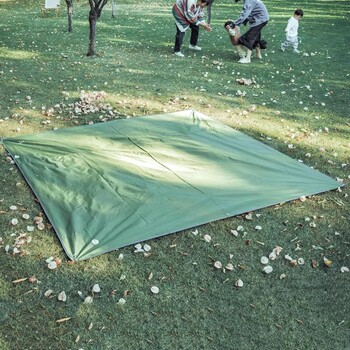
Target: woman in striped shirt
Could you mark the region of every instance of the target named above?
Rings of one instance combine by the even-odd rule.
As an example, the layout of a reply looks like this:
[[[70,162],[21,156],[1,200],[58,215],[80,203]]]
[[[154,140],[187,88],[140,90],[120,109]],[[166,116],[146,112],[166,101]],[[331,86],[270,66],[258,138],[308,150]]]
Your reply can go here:
[[[204,16],[203,9],[208,4],[209,0],[176,0],[176,3],[174,4],[172,12],[175,19],[176,29],[174,52],[175,55],[181,57],[185,57],[181,52],[181,48],[185,34],[186,30],[191,27],[191,35],[189,47],[190,49],[200,51],[201,49],[198,45],[197,47],[199,32],[199,26],[210,32],[211,28],[209,24],[204,20]]]

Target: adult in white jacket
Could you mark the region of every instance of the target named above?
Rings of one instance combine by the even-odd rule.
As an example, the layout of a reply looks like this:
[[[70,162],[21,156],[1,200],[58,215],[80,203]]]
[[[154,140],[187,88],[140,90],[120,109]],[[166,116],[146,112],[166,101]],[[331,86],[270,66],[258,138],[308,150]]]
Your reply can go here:
[[[282,43],[281,44],[281,50],[284,52],[288,47],[292,47],[294,53],[301,53],[298,49],[298,35],[299,21],[303,16],[303,12],[301,9],[297,9],[294,13],[294,15],[289,19],[287,23],[287,27],[285,28],[286,40]]]

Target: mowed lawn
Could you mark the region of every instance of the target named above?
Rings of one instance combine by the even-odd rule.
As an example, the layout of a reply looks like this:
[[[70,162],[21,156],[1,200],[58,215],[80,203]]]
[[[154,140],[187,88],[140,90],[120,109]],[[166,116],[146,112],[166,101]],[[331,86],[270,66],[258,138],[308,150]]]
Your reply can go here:
[[[51,12],[42,18],[40,14],[43,1],[0,0],[1,21],[0,26],[0,139],[61,128],[107,122],[111,120],[192,109],[199,111],[343,183],[341,189],[270,207],[143,242],[152,249],[147,253],[135,253],[135,246],[130,246],[81,262],[69,261],[39,202],[4,148],[0,145],[0,349],[97,349],[234,349],[350,349],[350,219],[349,186],[350,176],[350,128],[349,85],[350,63],[349,1],[301,1],[297,4],[278,1],[264,1],[272,18],[262,34],[268,43],[262,61],[253,57],[251,65],[241,65],[223,27],[224,21],[238,17],[243,4],[225,0],[216,0],[213,6],[212,22],[213,32],[200,32],[201,53],[188,50],[189,32],[185,37],[183,48],[184,60],[172,54],[175,27],[171,13],[172,1],[116,3],[116,18],[112,18],[110,1],[106,6],[97,25],[96,57],[86,57],[89,42],[88,1],[74,2],[73,30],[70,34],[63,0],[60,17]],[[300,55],[279,51],[287,21],[299,5],[305,12],[299,28]],[[275,260],[268,259],[273,272],[266,274],[261,260],[275,250],[279,252]]]

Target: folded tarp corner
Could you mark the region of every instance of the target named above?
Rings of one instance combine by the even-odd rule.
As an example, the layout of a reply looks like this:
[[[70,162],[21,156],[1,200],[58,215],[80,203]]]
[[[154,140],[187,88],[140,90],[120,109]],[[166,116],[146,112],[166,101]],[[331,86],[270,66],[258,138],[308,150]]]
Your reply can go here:
[[[70,259],[75,260],[87,259],[118,248],[206,223],[301,197],[334,189],[342,185],[323,174],[237,131],[195,111],[181,111],[181,112],[119,120],[87,126],[74,127],[7,139],[3,139],[3,145],[11,155],[40,202]]]

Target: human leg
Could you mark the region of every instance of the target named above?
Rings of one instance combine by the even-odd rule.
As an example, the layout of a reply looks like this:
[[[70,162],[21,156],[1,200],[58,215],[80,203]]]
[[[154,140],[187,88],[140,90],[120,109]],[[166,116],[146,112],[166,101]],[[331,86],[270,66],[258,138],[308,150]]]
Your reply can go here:
[[[176,25],[175,45],[174,46],[174,53],[182,51],[181,50],[181,49],[185,32],[181,32]]]
[[[241,63],[250,63],[250,62],[252,51],[257,44],[256,43],[260,40],[261,36],[261,31],[263,27],[268,23],[266,22],[265,22],[257,26],[253,27],[252,27],[245,33],[240,37],[239,42],[240,45],[237,47],[243,47],[243,46],[247,49],[246,54],[244,58],[241,57],[239,61]]]
[[[190,45],[195,46],[197,46],[199,34],[199,26],[194,24],[192,24],[190,25],[191,31]]]
[[[247,56],[240,58],[241,59],[237,62],[245,64],[251,63],[251,58],[252,50],[248,49],[247,48],[246,55]]]
[[[242,45],[237,45],[237,51],[240,58],[240,59],[245,58],[246,54],[246,51],[244,46]]]
[[[293,39],[291,43],[292,49],[293,47],[293,52],[296,53],[300,53],[300,51],[298,49],[298,37],[293,37]]]
[[[293,45],[292,42],[292,38],[288,36],[287,36],[285,41],[282,43],[281,44],[281,49],[283,52],[289,47]]]
[[[255,48],[256,52],[256,56],[258,59],[262,59],[261,51],[259,43]]]
[[[256,40],[253,46],[253,48],[254,48],[256,52],[256,56],[258,59],[262,59],[260,44],[261,38],[261,31],[258,35]]]

